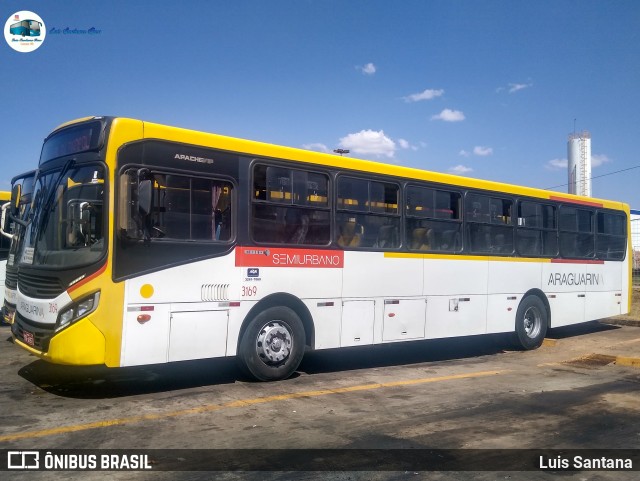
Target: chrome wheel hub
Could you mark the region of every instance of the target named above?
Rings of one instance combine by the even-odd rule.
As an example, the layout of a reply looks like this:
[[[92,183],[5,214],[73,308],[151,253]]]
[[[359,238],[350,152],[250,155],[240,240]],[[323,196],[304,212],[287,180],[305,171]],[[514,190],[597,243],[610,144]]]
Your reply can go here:
[[[541,315],[537,307],[530,307],[525,311],[524,318],[524,328],[526,335],[530,338],[536,338],[540,334],[542,323],[541,319]]]
[[[272,321],[262,327],[256,340],[256,351],[261,360],[267,364],[279,363],[285,360],[290,354],[293,344],[293,339],[291,333],[286,325],[279,321]]]

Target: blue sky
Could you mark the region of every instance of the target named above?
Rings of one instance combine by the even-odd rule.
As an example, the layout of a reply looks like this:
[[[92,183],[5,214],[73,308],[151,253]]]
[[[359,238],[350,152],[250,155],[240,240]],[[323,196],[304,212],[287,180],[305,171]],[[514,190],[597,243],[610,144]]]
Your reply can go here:
[[[17,53],[0,39],[0,99],[3,111],[0,133],[0,189],[8,189],[12,176],[35,167],[43,138],[61,122],[89,115],[124,116],[267,142],[317,150],[351,149],[351,156],[541,188],[566,184],[567,135],[576,128],[592,132],[593,177],[593,196],[620,200],[640,209],[640,1],[594,1],[350,0],[251,0],[186,2],[164,1],[1,1],[0,6],[2,24],[17,11],[32,10],[44,20],[48,34],[42,46],[32,54]],[[101,32],[94,35],[54,34],[51,29],[87,30],[93,27]]]

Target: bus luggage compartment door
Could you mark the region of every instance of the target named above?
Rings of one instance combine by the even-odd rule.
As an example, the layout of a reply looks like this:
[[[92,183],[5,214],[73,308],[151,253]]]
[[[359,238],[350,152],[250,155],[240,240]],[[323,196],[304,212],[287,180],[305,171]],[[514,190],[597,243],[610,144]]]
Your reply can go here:
[[[175,311],[171,313],[170,326],[168,361],[175,361],[226,356],[226,349],[228,318],[228,310],[204,310],[185,312]]]
[[[419,299],[406,299],[384,300],[383,330],[383,342],[390,341],[397,341],[413,339],[423,339],[425,335],[426,309],[426,301],[423,297]]]
[[[374,300],[349,300],[343,302],[341,333],[341,347],[373,344],[373,336],[375,312],[375,304]]]

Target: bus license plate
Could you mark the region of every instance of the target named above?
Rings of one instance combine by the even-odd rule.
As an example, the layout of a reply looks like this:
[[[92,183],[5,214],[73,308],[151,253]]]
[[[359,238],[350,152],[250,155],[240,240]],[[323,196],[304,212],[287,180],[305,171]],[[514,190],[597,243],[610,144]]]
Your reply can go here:
[[[23,336],[24,342],[30,346],[35,346],[35,342],[34,335],[33,333],[27,331],[23,331]]]

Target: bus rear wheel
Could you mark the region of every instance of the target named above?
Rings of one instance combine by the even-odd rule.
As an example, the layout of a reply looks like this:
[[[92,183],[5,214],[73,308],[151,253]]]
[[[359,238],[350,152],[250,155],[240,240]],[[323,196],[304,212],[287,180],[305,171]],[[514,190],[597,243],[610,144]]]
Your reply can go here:
[[[304,326],[299,316],[291,308],[279,306],[269,308],[263,311],[251,320],[244,332],[239,346],[238,360],[242,369],[248,374],[260,381],[269,381],[285,379],[292,375],[298,367],[304,354],[305,338]]]
[[[536,349],[541,345],[546,335],[548,324],[548,314],[544,302],[537,296],[533,295],[529,295],[522,300],[517,310],[515,322],[515,334],[514,339],[517,347],[527,350]]]

